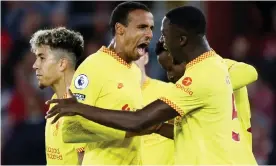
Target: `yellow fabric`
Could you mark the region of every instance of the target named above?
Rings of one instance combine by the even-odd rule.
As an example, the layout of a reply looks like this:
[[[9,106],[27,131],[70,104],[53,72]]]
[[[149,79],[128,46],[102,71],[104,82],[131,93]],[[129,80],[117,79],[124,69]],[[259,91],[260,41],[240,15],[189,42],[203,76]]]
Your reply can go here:
[[[181,116],[175,118],[175,133],[174,137],[175,143],[175,164],[190,164],[194,165],[207,164],[235,164],[232,158],[235,149],[231,147],[233,143],[231,135],[232,131],[231,119],[232,115],[232,95],[233,91],[227,68],[222,58],[211,51],[202,55],[188,64],[184,75],[175,85],[168,89],[168,90],[161,99],[175,109]]]
[[[133,64],[127,64],[113,52],[104,47],[102,47],[99,51],[89,56],[78,68],[74,75],[72,84],[70,88],[79,101],[86,104],[102,108],[118,110],[133,111],[142,108],[142,95],[140,86],[141,76],[139,68]],[[87,144],[83,161],[84,165],[88,164],[97,165],[112,164],[116,165],[119,164],[134,165],[141,164],[141,150],[140,146],[141,142],[141,137],[125,138],[126,132],[107,127],[90,121],[82,117],[77,116],[67,119],[70,127],[62,129],[65,142],[91,142]],[[71,129],[74,129],[75,126],[82,134],[74,134]]]
[[[230,59],[224,59],[228,67],[229,72],[231,80],[236,80],[231,82],[234,90],[240,89],[241,88],[257,80],[258,74],[255,68],[252,66],[242,62],[238,62]]]
[[[158,134],[153,134],[149,135],[143,136],[143,150],[142,157],[143,165],[173,165],[174,163],[174,141],[170,139],[168,139]],[[164,90],[165,89],[169,86],[169,83],[166,83],[155,79],[147,78],[147,79],[142,87],[142,90],[144,105],[147,105],[152,102],[158,99]]]
[[[226,64],[227,64],[234,91],[233,96],[234,94],[234,99],[235,103],[232,117],[234,123],[233,128],[233,141],[235,145],[238,149],[235,154],[234,158],[238,164],[244,164],[257,165],[256,160],[252,151],[252,134],[247,130],[251,129],[251,124],[250,120],[251,116],[250,107],[247,90],[246,86],[253,82],[257,79],[258,75],[254,67],[244,63],[233,61],[234,60],[225,59]],[[237,114],[234,116],[235,112]]]
[[[248,147],[252,153],[252,134],[249,130],[251,129],[251,123],[250,121],[251,117],[250,106],[248,98],[247,88],[245,87],[242,88],[238,90],[234,91],[234,94],[236,102],[236,106],[238,113],[238,118],[240,122],[242,125],[242,132],[243,132],[245,136],[247,141]]]
[[[79,163],[78,156],[78,151],[80,151],[84,150],[85,144],[83,143],[72,143],[68,144],[63,142],[62,137],[61,127],[63,124],[63,118],[60,118],[55,124],[51,124],[51,120],[52,121],[54,117],[47,119],[45,130],[45,134],[46,152],[47,165],[76,165]],[[50,110],[54,105],[55,104],[50,104]],[[53,99],[57,98],[55,94],[52,98]]]
[[[230,78],[234,91],[236,106],[238,114],[238,118],[237,121],[233,121],[233,131],[239,131],[236,133],[240,133],[240,141],[236,145],[238,149],[235,154],[235,163],[244,164],[257,164],[252,152],[252,133],[247,131],[251,127],[250,120],[250,107],[248,99],[247,89],[245,86],[257,80],[258,75],[254,67],[245,63],[239,62],[232,60],[228,59],[224,59],[228,67]],[[144,144],[143,145],[143,164],[149,164],[151,165],[156,164],[161,165],[169,164],[173,164],[172,160],[174,155],[173,156],[174,149],[172,141],[161,136],[156,134],[152,134],[143,137]],[[143,97],[144,101],[144,105],[151,103],[159,97],[161,93],[170,84],[154,79],[148,78],[142,87]],[[234,126],[238,125],[238,127]]]

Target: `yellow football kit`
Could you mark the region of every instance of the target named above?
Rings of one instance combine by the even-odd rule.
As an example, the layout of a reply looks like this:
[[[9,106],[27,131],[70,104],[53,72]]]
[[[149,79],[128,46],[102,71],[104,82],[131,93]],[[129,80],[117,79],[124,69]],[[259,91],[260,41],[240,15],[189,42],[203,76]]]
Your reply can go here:
[[[147,135],[143,136],[143,146],[142,161],[143,165],[173,165],[174,163],[174,141],[165,137],[161,136],[158,134],[150,134],[152,135]],[[143,97],[144,105],[147,105],[152,102],[159,98],[162,93],[161,92],[169,86],[169,83],[167,83],[154,79],[147,77],[145,82],[142,86],[142,93]]]
[[[231,80],[237,80],[234,82],[232,82],[233,87],[234,91],[234,95],[236,103],[236,106],[238,114],[238,119],[240,122],[242,126],[242,131],[240,132],[243,132],[248,144],[249,150],[250,148],[252,152],[252,144],[251,123],[250,121],[251,115],[247,89],[246,86],[251,83],[257,80],[258,76],[258,74],[256,70],[253,66],[248,65],[241,62],[237,62],[232,60],[226,59],[226,63],[229,69],[229,73],[231,78]]]
[[[226,63],[228,67],[229,73],[231,78],[233,77],[235,81],[232,81],[234,90],[233,97],[233,106],[232,119],[234,123],[233,126],[232,137],[234,145],[237,149],[233,158],[239,164],[244,164],[257,165],[256,160],[252,151],[252,136],[250,131],[251,127],[250,119],[251,117],[250,108],[247,91],[246,85],[247,85],[253,82],[257,79],[257,73],[254,67],[247,65],[243,64],[245,63],[237,62],[232,60],[226,59]]]
[[[174,136],[175,144],[175,164],[190,164],[194,165],[207,164],[236,164],[232,159],[232,157],[235,150],[232,145],[232,95],[233,91],[227,68],[222,58],[213,51],[208,51],[186,65],[186,70],[184,75],[176,84],[171,86],[171,88],[167,88],[167,92],[160,99],[176,110],[181,115],[175,118]]]
[[[79,163],[78,152],[83,152],[85,144],[77,143],[64,143],[62,139],[62,135],[61,128],[63,120],[63,117],[54,124],[51,124],[51,120],[52,121],[54,117],[53,117],[49,119],[47,119],[45,130],[45,134],[46,152],[47,165],[78,165]],[[50,104],[50,110],[54,105],[55,104]],[[58,97],[55,95],[51,98],[54,99]]]
[[[238,90],[234,91],[235,100],[236,102],[236,106],[238,114],[238,118],[241,123],[242,127],[242,128],[241,132],[244,134],[246,142],[250,151],[252,152],[252,142],[251,123],[250,121],[251,117],[250,106],[249,102],[247,89],[248,88],[244,87]],[[243,140],[240,141],[243,142]]]
[[[114,52],[103,46],[99,51],[89,56],[78,68],[74,75],[72,84],[70,88],[79,101],[86,104],[102,108],[127,111],[134,111],[142,108],[143,100],[140,85],[141,77],[141,73],[138,67],[134,64],[129,64],[124,61]],[[126,131],[118,130],[101,125],[88,120],[80,116],[75,116],[74,119],[68,116],[66,120],[67,127],[63,129],[63,138],[65,142],[88,142],[85,151],[83,162],[84,165],[88,164],[97,165],[111,164],[118,165],[134,165],[141,164],[141,137],[125,138]]]

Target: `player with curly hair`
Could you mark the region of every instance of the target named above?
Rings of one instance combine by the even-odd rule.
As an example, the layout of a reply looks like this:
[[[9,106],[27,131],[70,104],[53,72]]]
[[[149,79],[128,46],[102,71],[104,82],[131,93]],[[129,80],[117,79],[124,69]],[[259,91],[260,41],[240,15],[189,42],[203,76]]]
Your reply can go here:
[[[78,60],[82,56],[84,49],[84,43],[82,35],[80,33],[69,30],[63,27],[59,27],[59,28],[40,30],[34,33],[30,41],[31,50],[36,56],[36,60],[33,66],[39,83],[39,87],[42,89],[46,87],[51,87],[55,93],[52,98],[64,98],[66,93],[66,88],[70,86],[71,82]],[[62,140],[60,129],[60,125],[62,125],[62,119],[61,119],[54,124],[49,123],[52,121],[48,120],[47,121],[45,129],[45,133],[46,153],[47,165],[60,165],[69,164],[76,165],[80,163],[84,150],[84,144],[65,144]]]

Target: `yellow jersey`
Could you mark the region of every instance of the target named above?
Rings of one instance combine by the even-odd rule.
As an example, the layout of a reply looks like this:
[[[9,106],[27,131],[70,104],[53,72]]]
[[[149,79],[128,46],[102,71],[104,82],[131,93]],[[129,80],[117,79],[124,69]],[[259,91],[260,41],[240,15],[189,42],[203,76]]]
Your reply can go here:
[[[142,161],[143,165],[173,165],[174,163],[174,141],[165,137],[161,136],[158,134],[149,134],[151,135],[147,135],[143,136],[143,142],[142,147],[143,145]],[[145,82],[142,86],[142,90],[143,100],[144,105],[147,105],[152,102],[156,100],[160,97],[161,93],[160,91],[162,91],[167,88],[170,83],[166,83],[159,80],[153,79],[147,77]]]
[[[229,72],[233,87],[234,91],[233,96],[233,106],[232,119],[234,123],[233,126],[232,137],[234,145],[237,149],[235,153],[235,157],[232,158],[239,164],[244,164],[257,165],[256,160],[252,151],[252,144],[251,125],[250,120],[251,116],[247,90],[246,86],[253,82],[257,79],[257,73],[254,67],[243,63],[234,61],[233,60],[225,59],[226,63],[228,67]]]
[[[252,66],[241,62],[237,62],[233,60],[228,59],[224,59],[229,69],[230,78],[231,78],[234,91],[234,95],[236,103],[236,106],[238,114],[238,118],[240,122],[242,127],[242,131],[240,132],[243,132],[246,138],[248,144],[249,150],[250,148],[252,152],[252,141],[251,124],[250,120],[251,118],[250,105],[248,97],[248,94],[246,86],[253,82],[257,80],[258,76],[256,69]]]
[[[114,52],[105,47],[103,47],[95,53],[89,56],[78,68],[73,77],[72,83],[70,88],[78,100],[82,103],[102,108],[127,111],[135,111],[142,108],[143,100],[140,85],[141,77],[141,73],[138,67],[134,64],[128,64],[123,60]],[[126,131],[118,130],[101,125],[88,120],[80,116],[68,117],[66,118],[67,127],[63,129],[63,138],[65,142],[88,142],[85,151],[84,158],[82,164],[97,165],[112,165],[110,164],[119,165],[123,164],[128,165],[134,165],[141,164],[141,137],[125,138]]]
[[[64,143],[62,139],[62,134],[61,130],[62,126],[63,118],[60,118],[55,124],[51,124],[51,121],[55,118],[54,117],[47,119],[47,120],[45,128],[45,135],[46,153],[47,165],[78,165],[79,161],[78,152],[83,152],[84,150],[85,144],[77,143]],[[57,97],[57,96],[53,95],[52,99],[58,98]],[[50,104],[50,110],[54,105],[55,104]]]
[[[232,145],[232,95],[233,91],[227,67],[222,58],[213,51],[208,51],[186,65],[186,70],[184,76],[174,85],[167,89],[167,91],[160,99],[176,110],[181,115],[175,118],[174,136],[175,144],[175,164],[189,164],[193,165],[210,164],[235,164],[232,158],[235,149]]]
[[[238,118],[241,124],[241,128],[242,128],[241,132],[243,133],[245,138],[245,142],[247,145],[249,150],[252,152],[252,140],[251,125],[250,118],[251,120],[250,104],[249,102],[247,89],[248,88],[244,87],[234,91],[235,100],[236,102],[236,106],[238,114]],[[241,141],[243,141],[242,139]]]
[[[238,114],[238,123],[243,126],[241,130],[236,133],[241,133],[247,138],[241,139],[239,143],[245,144],[249,147],[249,151],[244,147],[238,151],[244,154],[240,154],[238,158],[242,158],[244,160],[239,162],[239,164],[256,164],[255,158],[252,155],[252,136],[250,131],[251,127],[250,120],[250,110],[247,92],[247,88],[245,86],[253,82],[257,79],[257,73],[254,67],[244,63],[228,59],[225,59],[226,64],[227,64],[234,92],[235,101]],[[143,137],[143,154],[142,156],[143,160],[143,164],[148,165],[159,164],[157,165],[173,164],[174,158],[174,145],[172,140],[166,138],[156,134],[151,134]],[[147,77],[145,82],[142,87],[143,98],[144,100],[144,106],[152,102],[160,96],[160,90],[164,90],[168,85],[168,83],[153,79]]]

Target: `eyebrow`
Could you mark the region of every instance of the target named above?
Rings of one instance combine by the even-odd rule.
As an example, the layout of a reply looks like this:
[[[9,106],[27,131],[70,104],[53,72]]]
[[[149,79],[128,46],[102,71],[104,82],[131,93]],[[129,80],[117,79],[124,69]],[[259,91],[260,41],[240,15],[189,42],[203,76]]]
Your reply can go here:
[[[44,55],[43,53],[40,53],[35,56],[40,57]]]
[[[137,25],[137,27],[149,27],[149,25],[145,24],[141,24]],[[153,24],[152,26],[150,26],[151,29],[155,29],[154,28]]]

